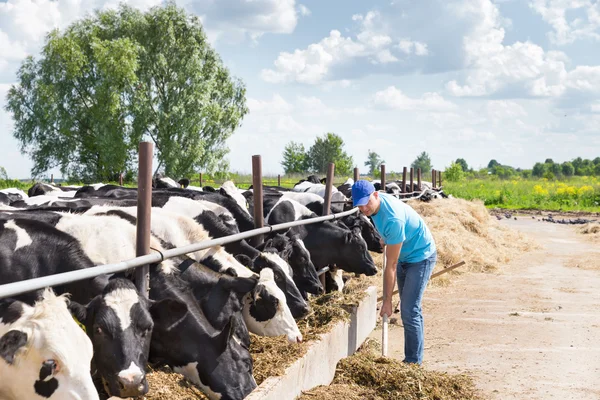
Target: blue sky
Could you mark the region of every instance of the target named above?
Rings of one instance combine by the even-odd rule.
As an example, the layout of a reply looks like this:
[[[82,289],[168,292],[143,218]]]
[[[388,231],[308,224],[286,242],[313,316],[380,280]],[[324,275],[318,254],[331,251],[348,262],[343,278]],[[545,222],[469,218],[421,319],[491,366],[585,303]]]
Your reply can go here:
[[[549,158],[563,162],[577,157],[594,158],[600,156],[600,54],[597,50],[600,39],[600,4],[591,0],[389,0],[385,1],[315,0],[178,0],[177,4],[200,16],[212,44],[233,74],[245,81],[250,112],[228,142],[231,170],[251,172],[251,155],[262,154],[264,174],[283,173],[281,163],[284,146],[291,141],[303,143],[307,149],[323,133],[333,132],[341,136],[356,165],[362,169],[369,149],[376,151],[386,162],[388,171],[399,171],[423,151],[429,152],[435,169],[443,169],[459,156],[475,167],[485,167],[490,159],[520,168],[531,168],[535,162]],[[117,1],[89,0],[11,0],[0,3],[0,106],[4,107],[6,91],[16,81],[15,72],[25,55],[38,53],[46,32],[55,27],[62,28],[96,8],[116,7]],[[26,156],[20,154],[12,133],[12,117],[2,110],[0,114],[0,163],[11,177],[28,177],[32,163]],[[162,0],[134,0],[127,3],[143,9],[159,4]]]

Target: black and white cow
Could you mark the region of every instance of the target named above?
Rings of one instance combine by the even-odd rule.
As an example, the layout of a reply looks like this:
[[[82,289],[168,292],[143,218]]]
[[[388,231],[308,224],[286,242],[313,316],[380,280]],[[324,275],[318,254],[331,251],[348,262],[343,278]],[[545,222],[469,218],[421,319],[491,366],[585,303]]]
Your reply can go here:
[[[299,184],[295,185],[292,191],[297,192],[313,193],[318,195],[322,198],[325,198],[326,185],[320,183],[318,184],[313,183],[306,181]],[[331,191],[331,210],[335,213],[344,211],[344,206],[348,199],[340,192],[339,192],[335,186],[332,186]]]
[[[299,237],[291,235],[291,237],[285,234],[275,234],[262,244],[259,248],[263,250],[270,248],[274,248],[283,259],[288,262],[293,272],[293,278],[304,297],[307,298],[306,293],[316,294],[317,295],[323,293],[323,288],[317,274],[316,269],[310,258],[310,254],[306,248],[303,241]]]
[[[149,306],[139,296],[133,285],[129,284],[127,290],[116,290],[115,295],[111,289],[117,284],[102,277],[54,287],[57,292],[71,294],[71,309],[85,323],[95,349],[94,362],[98,373],[110,395],[139,396],[148,391],[144,370],[147,357],[149,336],[145,343],[141,334],[147,327],[147,321],[144,317]],[[80,230],[74,222],[79,216],[68,216],[64,221],[59,213],[48,213],[48,220],[80,236],[80,240],[40,220],[42,213],[35,213],[31,219],[0,220],[0,283],[7,283],[86,268],[99,264],[105,264],[132,258],[130,247],[135,252],[135,245],[124,240],[128,235],[117,235],[100,222],[100,230],[93,230],[93,222],[87,216],[83,221],[92,227]],[[16,297],[32,304],[40,294],[28,293]],[[95,335],[100,324],[105,335]],[[111,242],[102,235],[112,237],[118,242]],[[118,323],[130,317],[131,323]],[[115,315],[119,317],[117,321],[108,317]],[[120,329],[124,327],[134,327],[126,331]],[[128,349],[119,352],[113,349]],[[110,330],[106,330],[111,321]]]
[[[34,400],[38,399],[75,400],[97,400],[99,397],[90,373],[90,366],[93,352],[90,340],[72,317],[67,307],[68,300],[62,296],[57,296],[48,288],[33,306],[14,300],[0,300],[0,398],[7,400]]]
[[[36,182],[32,187],[28,189],[28,195],[30,198],[36,196],[40,196],[69,197],[73,197],[79,188],[75,186],[66,186],[66,187],[47,184],[40,182]]]
[[[366,241],[368,250],[379,253],[383,253],[383,248],[381,244],[381,236],[375,228],[369,218],[359,212],[358,214],[352,214],[341,218],[338,222],[350,229],[356,230]]]
[[[26,193],[19,189],[15,188],[8,188],[6,189],[2,189],[0,190],[0,194],[5,194],[9,199],[11,203],[16,201],[28,199],[28,195]]]
[[[115,278],[109,280],[101,295],[97,296],[86,306],[73,302],[70,306],[71,312],[84,324],[93,344],[94,352],[93,367],[98,371],[107,394],[124,398],[144,395],[149,391],[145,370],[147,364],[152,331],[155,323],[160,325],[162,320],[153,321],[152,314],[161,316],[170,311],[171,303],[165,300],[157,302],[153,302],[140,295],[133,283],[129,279]]]
[[[291,341],[301,341],[301,335],[294,319],[294,314],[301,317],[308,313],[309,308],[286,270],[290,268],[281,258],[268,254],[261,254],[257,259],[257,266],[273,270],[274,283],[265,287],[274,291],[269,298],[276,299],[280,306],[276,308],[278,312],[262,324],[256,322],[260,317],[248,312],[244,314],[246,322],[251,332],[264,336],[270,336],[286,334]],[[175,248],[210,239],[208,232],[204,229],[191,218],[161,209],[152,207],[151,230],[154,235]],[[248,278],[256,275],[250,270],[241,264],[220,246],[210,248],[192,253],[193,258],[217,272],[223,272],[232,268],[239,276]],[[116,216],[132,223],[130,229],[134,229],[136,211],[135,207],[122,208],[98,207],[92,207],[85,216],[105,214],[109,216]],[[291,300],[282,302],[279,297]],[[264,330],[262,326],[268,326],[269,330]],[[164,260],[169,262],[172,268],[172,260]]]
[[[242,400],[258,386],[252,374],[253,368],[252,359],[247,347],[235,336],[240,322],[234,318],[230,319],[223,329],[219,330],[212,326],[194,297],[188,283],[184,281],[173,271],[152,268],[150,282],[150,298],[154,300],[168,300],[172,302],[172,310],[164,310],[160,315],[153,313],[153,319],[163,321],[154,325],[150,351],[150,361],[158,365],[165,364],[171,366],[175,372],[180,373],[197,385],[212,399],[229,400]]]
[[[357,231],[347,229],[329,221],[298,226],[290,228],[289,232],[298,236],[303,241],[311,256],[311,260],[317,269],[330,265],[336,265],[347,272],[362,273],[373,276],[377,271],[376,267],[366,245],[365,241]],[[272,225],[288,222],[313,218],[314,214],[304,206],[290,199],[280,199],[267,215],[266,222]]]

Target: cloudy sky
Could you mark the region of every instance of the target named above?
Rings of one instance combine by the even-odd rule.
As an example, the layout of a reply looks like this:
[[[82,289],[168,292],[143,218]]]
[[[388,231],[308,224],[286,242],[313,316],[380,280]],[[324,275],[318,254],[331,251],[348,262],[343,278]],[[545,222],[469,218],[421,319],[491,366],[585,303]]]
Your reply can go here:
[[[316,137],[332,131],[344,138],[346,151],[353,156],[356,165],[363,168],[369,148],[377,152],[386,162],[388,171],[399,171],[424,150],[430,154],[434,167],[441,170],[459,156],[475,167],[485,167],[490,159],[520,168],[531,168],[533,163],[550,157],[556,161],[600,157],[600,3],[593,0],[393,0],[379,1],[333,0],[178,0],[179,5],[200,16],[212,43],[232,73],[245,81],[250,112],[229,142],[232,171],[251,172],[251,155],[262,154],[264,174],[283,173],[281,163],[284,146],[292,140],[310,147]],[[25,55],[38,53],[48,29],[64,26],[94,9],[115,7],[117,0],[0,0],[0,163],[11,177],[28,177],[32,162],[20,153],[12,135],[12,117],[3,110],[7,90],[15,81],[15,72]],[[131,0],[129,4],[144,9],[162,3],[158,0]]]

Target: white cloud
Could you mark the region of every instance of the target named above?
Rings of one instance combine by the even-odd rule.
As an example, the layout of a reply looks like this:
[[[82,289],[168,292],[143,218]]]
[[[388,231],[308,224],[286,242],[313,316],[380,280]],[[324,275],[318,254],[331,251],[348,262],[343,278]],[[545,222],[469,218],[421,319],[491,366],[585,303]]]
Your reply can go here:
[[[569,1],[561,0],[532,0],[529,6],[536,12],[541,15],[543,20],[553,27],[553,31],[548,34],[551,41],[556,44],[561,45],[569,44],[580,39],[587,39],[600,40],[600,35],[597,28],[600,28],[600,5],[597,1],[585,0],[573,0]],[[583,14],[585,14],[585,18],[575,17],[568,19],[567,13],[575,10],[579,11]]]
[[[306,49],[297,49],[292,53],[282,51],[274,62],[274,69],[263,69],[260,74],[263,80],[273,83],[278,83],[294,81],[309,84],[316,84],[331,79],[331,69],[337,66],[343,65],[353,61],[366,60],[373,64],[387,64],[399,62],[399,58],[394,52],[398,51],[406,54],[413,53],[419,56],[423,56],[428,54],[427,44],[420,42],[410,42],[408,51],[394,44],[396,41],[381,29],[387,24],[379,12],[371,11],[364,15],[360,14],[353,15],[352,20],[359,23],[359,31],[355,37],[349,36],[343,36],[339,30],[331,30],[329,35],[318,42],[311,44]]]
[[[273,114],[289,113],[293,110],[293,106],[289,103],[281,96],[278,94],[274,94],[271,101],[265,100],[259,100],[252,98],[248,98],[247,103],[250,113]]]
[[[266,33],[289,34],[293,32],[298,22],[298,13],[311,12],[304,6],[300,5],[297,10],[295,0],[176,0],[177,4],[200,16],[204,27],[212,41],[224,40],[231,42],[239,42],[249,37],[254,41]]]
[[[428,50],[427,44],[416,41],[412,41],[408,39],[401,39],[397,46],[397,48],[401,50],[404,54],[409,54],[413,53],[420,56],[428,55],[429,51]]]
[[[448,111],[456,108],[456,105],[446,100],[440,95],[437,93],[425,93],[419,98],[411,98],[402,93],[403,92],[394,86],[390,86],[384,90],[376,92],[372,99],[373,104],[376,106],[380,106],[385,108],[403,110],[436,111]]]
[[[511,45],[504,45],[505,32],[502,26],[502,19],[496,6],[489,0],[479,0],[454,7],[454,11],[459,15],[468,15],[476,22],[472,30],[463,40],[463,46],[465,51],[468,71],[463,85],[454,80],[446,84],[447,91],[456,96],[485,96],[505,89],[516,84],[520,91],[532,96],[555,96],[561,94],[564,90],[563,81],[567,75],[566,66],[568,59],[564,53],[555,51],[546,52],[539,46],[530,42],[516,42]]]
[[[301,16],[307,16],[311,15],[311,10],[309,9],[304,5],[303,4],[299,4],[298,6],[298,10]]]

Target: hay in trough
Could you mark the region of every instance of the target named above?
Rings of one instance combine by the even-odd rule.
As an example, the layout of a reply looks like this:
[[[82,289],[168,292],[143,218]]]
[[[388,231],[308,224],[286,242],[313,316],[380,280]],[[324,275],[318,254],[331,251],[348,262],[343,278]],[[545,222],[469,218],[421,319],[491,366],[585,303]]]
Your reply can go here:
[[[254,364],[253,376],[259,385],[267,378],[271,376],[281,376],[290,365],[304,355],[308,349],[312,341],[319,339],[321,334],[328,332],[339,321],[348,320],[353,307],[357,305],[365,295],[365,291],[368,286],[369,281],[366,277],[362,276],[358,278],[353,278],[348,281],[342,293],[334,292],[310,298],[311,311],[309,315],[298,321],[298,326],[303,336],[303,343],[289,343],[285,336],[271,337],[263,337],[251,334],[251,341],[250,350]]]
[[[472,378],[465,374],[451,374],[427,370],[420,366],[414,365],[408,365],[394,359],[381,357],[378,342],[369,339],[355,354],[340,361],[337,366],[336,374],[331,386],[321,386],[303,393],[299,398],[303,400],[316,399],[322,400],[353,399],[394,400],[398,399],[409,400],[419,400],[423,399],[440,400],[478,400],[483,398],[475,388]]]
[[[438,252],[438,261],[435,272],[464,260],[466,264],[457,271],[468,270],[481,272],[494,270],[525,252],[537,248],[536,242],[527,236],[508,227],[500,225],[496,219],[491,217],[488,211],[484,206],[482,201],[470,201],[455,198],[437,199],[430,202],[424,202],[413,200],[407,203],[412,207],[424,218],[434,237]]]
[[[151,371],[147,376],[150,386],[150,390],[148,394],[141,399],[145,400],[180,400],[203,399],[208,400],[208,397],[199,389],[181,375],[174,372],[168,367],[164,367]]]

